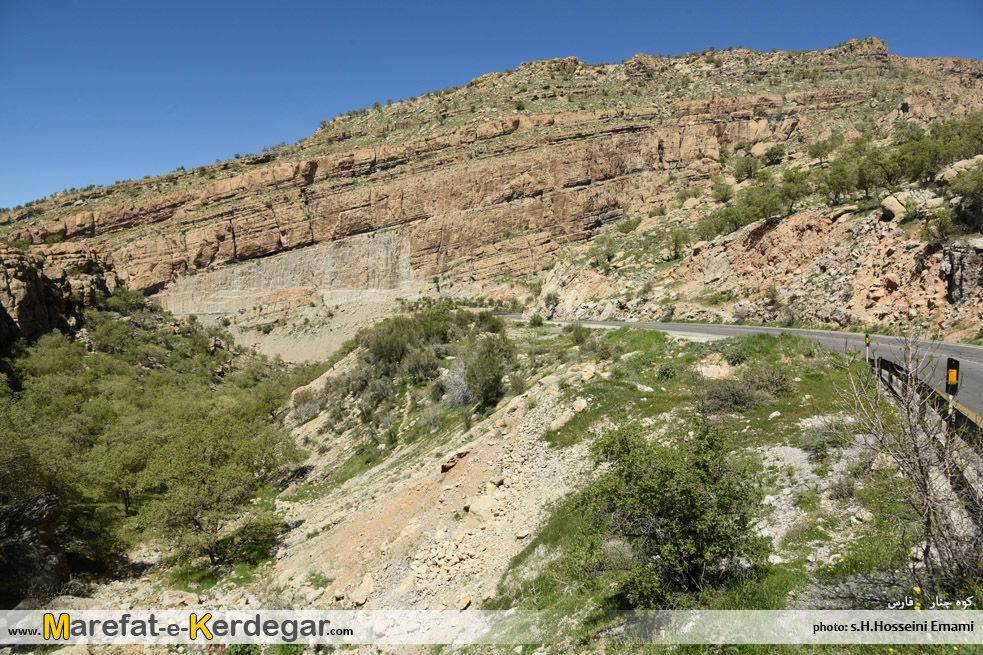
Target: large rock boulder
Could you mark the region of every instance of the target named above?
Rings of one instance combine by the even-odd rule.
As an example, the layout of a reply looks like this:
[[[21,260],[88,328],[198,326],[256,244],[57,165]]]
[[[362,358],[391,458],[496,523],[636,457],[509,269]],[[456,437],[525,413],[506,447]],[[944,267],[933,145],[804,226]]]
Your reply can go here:
[[[983,155],[976,155],[975,157],[955,162],[941,171],[937,176],[935,181],[940,186],[947,186],[953,182],[959,174],[979,164],[983,163]]]
[[[885,220],[894,221],[902,221],[905,217],[906,213],[905,204],[906,197],[901,194],[892,194],[885,197],[881,203],[882,215]]]

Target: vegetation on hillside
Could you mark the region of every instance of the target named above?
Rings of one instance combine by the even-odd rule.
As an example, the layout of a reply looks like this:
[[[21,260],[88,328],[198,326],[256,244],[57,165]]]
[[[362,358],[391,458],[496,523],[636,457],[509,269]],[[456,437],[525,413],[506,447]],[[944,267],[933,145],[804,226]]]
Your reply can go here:
[[[293,400],[293,414],[303,422],[323,412],[325,417],[318,434],[347,435],[354,448],[347,462],[338,462],[327,480],[337,485],[358,472],[378,463],[397,446],[434,433],[457,418],[469,429],[472,420],[494,406],[507,391],[522,386],[524,377],[518,370],[515,345],[505,336],[505,322],[488,311],[457,310],[451,302],[428,302],[408,314],[391,317],[359,332],[346,349],[356,360],[344,373],[328,380],[318,393],[303,389]],[[304,445],[321,451],[323,438],[310,438]]]
[[[893,129],[893,142],[883,146],[873,145],[874,135],[866,134],[846,143],[839,132],[813,143],[807,149],[808,154],[826,165],[810,170],[788,167],[779,178],[765,168],[780,159],[767,153],[761,158],[747,156],[732,161],[733,173],[738,180],[753,178],[753,182],[739,191],[734,198],[723,182],[714,184],[714,199],[727,204],[700,221],[696,228],[697,235],[703,240],[731,232],[758,220],[789,215],[800,201],[816,193],[827,205],[834,206],[861,194],[865,200],[880,191],[897,192],[906,184],[933,187],[936,175],[948,164],[983,153],[983,112],[975,112],[961,120],[934,123],[927,132],[914,122],[900,121]],[[954,208],[940,207],[928,218],[936,237],[944,239],[961,230],[971,231],[983,229],[983,168],[977,167],[961,173],[948,192],[948,197],[962,197],[965,201]]]
[[[213,563],[263,557],[279,531],[274,517],[248,502],[270,486],[299,453],[286,431],[271,420],[292,389],[319,373],[319,367],[289,368],[229,346],[230,338],[217,328],[204,328],[195,321],[167,320],[139,294],[122,291],[85,312],[84,328],[74,338],[53,331],[32,344],[16,343],[0,362],[8,378],[0,390],[0,514],[16,517],[17,509],[40,501],[62,511],[58,536],[98,567],[136,538],[156,538],[176,560],[189,561],[205,555]]]
[[[851,380],[871,385],[870,367],[826,353],[813,342],[789,336],[754,335],[702,344],[675,342],[658,333],[626,328],[599,334],[575,326],[568,334],[595,346],[577,351],[582,360],[595,358],[611,375],[583,384],[566,395],[589,397],[589,406],[560,429],[547,431],[542,438],[558,449],[589,439],[596,475],[584,486],[556,504],[540,532],[513,561],[487,608],[555,609],[577,616],[578,637],[590,640],[614,632],[603,610],[648,608],[773,609],[879,607],[899,593],[964,597],[978,593],[981,580],[924,566],[908,552],[912,543],[937,543],[938,524],[929,525],[904,499],[912,489],[903,465],[879,460],[863,436],[867,423],[855,423],[848,400]],[[703,377],[703,366],[725,361],[732,368],[719,379]],[[885,412],[884,429],[893,425],[893,413],[880,395],[873,399]],[[978,570],[975,558],[964,558],[968,569]],[[568,630],[556,637],[572,638]]]

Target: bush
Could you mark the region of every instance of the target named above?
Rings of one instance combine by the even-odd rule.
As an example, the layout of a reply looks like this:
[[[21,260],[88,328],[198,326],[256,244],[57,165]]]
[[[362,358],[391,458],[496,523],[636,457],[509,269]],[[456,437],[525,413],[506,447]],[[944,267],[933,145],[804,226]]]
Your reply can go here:
[[[720,179],[714,183],[712,189],[712,198],[719,203],[727,203],[733,198],[734,192],[733,186]]]
[[[743,371],[740,379],[751,388],[776,396],[784,396],[793,394],[796,390],[795,384],[787,373],[774,367],[758,367]]]
[[[438,378],[429,386],[428,397],[435,402],[439,402],[443,397],[447,390],[444,382],[442,378]]]
[[[679,227],[671,230],[668,236],[668,246],[671,259],[674,260],[678,259],[682,256],[683,250],[690,244],[690,236],[689,231],[684,228]]]
[[[635,230],[639,225],[641,221],[641,217],[635,217],[620,221],[617,225],[617,230],[623,234],[628,234]]]
[[[750,156],[746,156],[738,159],[734,163],[733,170],[735,177],[739,180],[746,180],[753,176],[760,168],[760,162],[756,157]]]
[[[464,357],[463,377],[473,398],[483,407],[493,406],[504,394],[503,376],[508,374],[515,360],[516,354],[514,346],[504,337],[496,335],[479,338],[471,342]]]
[[[444,384],[445,391],[444,400],[448,408],[452,409],[473,403],[475,400],[470,387],[463,374],[459,371],[453,371],[446,376]]]
[[[604,336],[599,336],[587,340],[583,345],[581,351],[586,354],[593,354],[599,360],[613,359],[617,355],[617,350]]]
[[[539,327],[544,324],[544,320],[542,316],[538,313],[532,315],[529,320],[529,325],[532,327]]]
[[[225,650],[226,655],[261,655],[262,650],[260,645],[256,644],[229,644]],[[236,155],[237,159],[240,155]]]
[[[293,413],[299,422],[303,423],[319,411],[320,407],[319,403],[312,391],[305,388],[294,393],[291,401],[292,405]]]
[[[665,216],[667,212],[667,208],[664,204],[660,204],[654,209],[649,211],[648,215],[650,218],[660,216]]]
[[[784,158],[786,154],[785,148],[780,145],[776,145],[767,149],[764,155],[764,159],[767,165],[774,165],[780,163]]]
[[[27,250],[31,244],[28,240],[24,239],[18,239],[13,241],[12,241],[10,245],[15,248],[23,250]]]
[[[853,497],[855,492],[855,479],[850,475],[846,475],[838,478],[829,486],[829,497],[834,500],[845,500]]]
[[[575,345],[581,345],[586,342],[590,334],[590,332],[579,323],[573,323],[564,325],[563,332],[567,334],[571,340]]]
[[[749,577],[768,552],[767,542],[753,531],[754,511],[761,496],[753,475],[728,463],[720,433],[704,421],[699,421],[686,448],[669,447],[647,440],[636,427],[626,428],[603,436],[592,446],[596,460],[610,465],[610,469],[577,499],[577,509],[588,520],[585,542],[569,559],[570,568],[590,577],[608,569],[625,571],[616,584],[631,608],[669,608],[686,604],[732,580]],[[624,543],[624,548],[609,548],[614,541]]]
[[[701,400],[705,411],[712,413],[728,411],[747,411],[769,403],[772,399],[768,393],[757,389],[750,388],[740,380],[729,379],[711,380],[705,388]]]
[[[416,382],[424,382],[437,376],[440,370],[437,357],[431,347],[427,346],[408,355],[403,362],[403,367],[406,373]]]
[[[738,342],[732,342],[725,345],[719,352],[731,366],[737,366],[742,364],[747,361],[748,357],[747,351],[742,343]]]
[[[827,459],[832,449],[845,447],[852,442],[849,432],[842,426],[834,424],[811,428],[803,432],[801,439],[801,447],[810,454],[810,460],[822,462]]]
[[[690,187],[680,190],[677,194],[677,198],[680,202],[684,202],[691,198],[699,198],[702,194],[702,190],[698,187]]]
[[[657,379],[661,381],[666,381],[671,380],[677,377],[678,373],[676,366],[670,363],[666,363],[661,365],[657,372]]]
[[[443,423],[444,409],[438,404],[432,404],[425,408],[421,413],[421,423],[432,433],[439,429]]]

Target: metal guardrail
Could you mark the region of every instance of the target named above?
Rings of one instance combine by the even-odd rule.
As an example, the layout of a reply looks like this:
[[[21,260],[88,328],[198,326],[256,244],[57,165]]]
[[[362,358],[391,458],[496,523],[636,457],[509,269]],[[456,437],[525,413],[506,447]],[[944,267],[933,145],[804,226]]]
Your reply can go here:
[[[919,378],[902,365],[883,357],[867,359],[878,377],[885,382],[892,391],[894,378],[903,385],[914,384],[916,392],[923,398],[927,399],[938,413],[954,428],[960,431],[961,435],[979,452],[983,452],[983,418],[954,399],[958,388],[959,365],[957,360],[949,358],[947,364],[946,391],[939,390]],[[888,379],[883,378],[887,375]]]
[[[955,400],[959,382],[959,362],[950,357],[947,362],[946,391],[941,391],[922,380],[902,365],[882,357],[870,358],[868,349],[868,362],[878,378],[898,400],[903,400],[907,391],[912,390],[929,403],[946,425],[945,439],[966,444],[969,452],[963,451],[957,470],[949,472],[949,481],[954,491],[963,499],[975,523],[983,530],[983,456],[983,418],[973,412]]]

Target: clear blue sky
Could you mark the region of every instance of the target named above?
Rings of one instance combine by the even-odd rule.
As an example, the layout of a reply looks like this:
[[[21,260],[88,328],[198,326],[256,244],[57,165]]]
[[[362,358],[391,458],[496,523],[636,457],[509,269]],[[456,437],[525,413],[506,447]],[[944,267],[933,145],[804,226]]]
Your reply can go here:
[[[838,0],[615,2],[416,1],[410,2],[208,1],[0,0],[0,207],[11,207],[65,188],[165,173],[181,165],[189,168],[312,134],[319,122],[347,110],[464,83],[477,76],[533,59],[574,55],[589,62],[618,61],[639,52],[675,54],[734,44],[761,50],[821,48],[852,38],[883,37],[893,53],[912,56],[953,56],[983,59],[983,0],[888,1]]]

